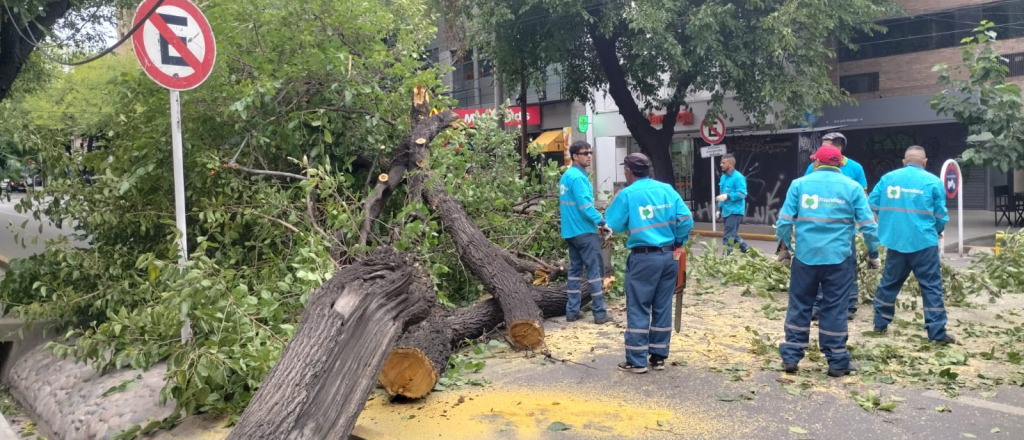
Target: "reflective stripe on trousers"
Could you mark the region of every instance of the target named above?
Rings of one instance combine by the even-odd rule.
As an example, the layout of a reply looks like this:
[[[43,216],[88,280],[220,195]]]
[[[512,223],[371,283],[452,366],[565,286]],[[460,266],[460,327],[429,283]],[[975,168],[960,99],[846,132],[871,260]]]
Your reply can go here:
[[[641,367],[648,365],[648,355],[657,355],[663,358],[668,358],[672,327],[672,301],[678,269],[678,262],[672,258],[672,252],[653,252],[651,253],[631,253],[627,259],[625,281],[627,308],[627,329],[625,333],[626,359],[629,364]]]
[[[806,265],[797,258],[793,258],[789,291],[789,304],[784,325],[785,335],[785,342],[778,347],[784,363],[797,364],[804,357],[811,333],[810,322],[811,313],[819,284],[824,292],[819,318],[819,345],[828,362],[831,369],[845,369],[849,366],[850,356],[846,348],[847,338],[847,314],[848,300],[855,281],[853,268],[849,260],[856,257],[852,256],[846,261],[831,265]]]
[[[581,305],[581,283],[586,280],[590,288],[593,314],[595,319],[601,319],[607,316],[603,292],[603,261],[600,250],[600,239],[596,233],[589,233],[566,239],[569,251],[570,263],[568,271],[566,312],[567,317],[579,316]]]
[[[930,340],[943,340],[946,336],[946,324],[948,319],[944,306],[940,263],[937,246],[910,253],[903,253],[891,249],[887,250],[886,261],[881,280],[875,293],[874,308],[874,327],[884,329],[894,320],[896,297],[912,271],[920,284],[924,309],[925,326]]]

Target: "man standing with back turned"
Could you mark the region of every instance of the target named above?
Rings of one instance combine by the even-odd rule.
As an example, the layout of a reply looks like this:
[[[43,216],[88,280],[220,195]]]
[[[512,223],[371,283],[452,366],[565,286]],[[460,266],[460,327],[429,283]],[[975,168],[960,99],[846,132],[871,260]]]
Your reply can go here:
[[[734,247],[738,242],[741,252],[745,253],[749,251],[749,246],[740,236],[738,230],[745,214],[745,200],[747,196],[747,181],[744,175],[735,169],[737,159],[731,154],[725,154],[721,160],[720,165],[722,173],[720,180],[720,195],[715,198],[718,203],[719,215],[724,221],[723,245],[726,246],[726,252],[731,253]]]
[[[634,153],[627,156],[623,162],[627,186],[619,192],[606,212],[608,225],[613,231],[629,233],[626,247],[631,250],[626,265],[625,284],[627,307],[627,329],[625,335],[626,361],[618,365],[619,370],[635,373],[647,373],[648,365],[655,370],[664,370],[668,355],[672,328],[672,302],[679,266],[672,253],[685,243],[693,226],[692,214],[674,188],[650,178],[651,162],[644,154]]]
[[[879,218],[881,243],[888,248],[885,268],[874,298],[874,331],[883,333],[894,318],[896,297],[911,272],[916,276],[921,287],[925,325],[930,341],[945,344],[955,343],[954,339],[946,333],[947,316],[944,308],[940,261],[938,251],[938,238],[943,232],[949,218],[946,206],[946,196],[941,180],[924,169],[927,163],[926,151],[917,145],[906,149],[903,168],[885,174],[869,196],[870,208],[877,213]]]
[[[819,345],[829,364],[828,375],[832,377],[842,377],[859,368],[852,362],[846,346],[848,335],[846,313],[849,298],[855,284],[855,268],[850,261],[855,258],[850,245],[857,227],[864,236],[873,267],[878,265],[878,249],[877,226],[862,188],[857,183],[842,175],[839,169],[842,159],[840,151],[833,146],[822,146],[811,158],[815,160],[815,170],[811,175],[795,180],[790,187],[777,223],[777,236],[787,247],[779,254],[779,261],[784,262],[791,258],[793,228],[796,227],[796,254],[792,261],[789,300],[785,325],[785,341],[779,347],[785,373],[795,374],[809,344],[811,311],[819,284],[824,294],[821,305],[819,325]]]
[[[566,318],[569,323],[578,320],[581,313],[581,286],[583,279],[589,284],[592,298],[592,306],[595,323],[600,325],[608,321],[603,294],[603,281],[604,271],[598,229],[606,229],[605,222],[594,206],[593,190],[586,169],[592,163],[592,150],[590,145],[583,141],[577,141],[570,145],[570,154],[574,164],[561,177],[559,186],[560,196],[561,232],[568,245],[570,261],[567,286]]]

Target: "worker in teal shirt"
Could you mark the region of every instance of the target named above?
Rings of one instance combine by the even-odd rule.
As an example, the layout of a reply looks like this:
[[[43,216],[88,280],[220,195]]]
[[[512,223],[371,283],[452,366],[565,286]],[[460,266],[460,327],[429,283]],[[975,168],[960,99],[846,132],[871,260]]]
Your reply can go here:
[[[559,181],[561,225],[561,232],[568,245],[570,263],[568,272],[566,314],[567,321],[572,322],[578,320],[581,314],[581,285],[585,279],[590,288],[594,320],[596,324],[604,324],[610,320],[607,316],[603,292],[604,267],[601,252],[601,241],[597,231],[606,225],[604,221],[594,205],[593,189],[586,170],[592,164],[592,148],[587,142],[577,141],[570,145],[570,154],[574,164],[565,172]]]
[[[631,251],[626,264],[625,284],[627,307],[627,329],[625,333],[625,347],[626,361],[618,365],[620,370],[635,373],[646,373],[648,369],[663,370],[668,356],[672,326],[672,300],[679,268],[678,263],[673,257],[673,252],[688,241],[693,222],[691,212],[674,188],[669,185],[650,178],[651,162],[644,154],[634,153],[627,156],[624,163],[627,186],[618,193],[605,213],[608,226],[615,232],[624,232],[630,235],[625,246]]]
[[[855,161],[844,156],[839,167],[842,174],[858,183],[863,188],[866,193],[867,190],[867,182],[863,167]],[[837,148],[842,152],[847,144],[847,140],[844,135],[838,132],[826,133],[822,138],[822,146],[833,146]],[[859,293],[855,284],[849,300],[849,305],[847,309],[847,319],[852,320],[857,310],[857,303],[859,299]],[[817,321],[819,313],[819,308],[822,297],[822,292],[820,287],[812,311],[812,321]],[[814,165],[812,162],[807,169],[805,175],[810,175],[814,169]],[[856,253],[856,241],[854,240],[851,244],[854,254]],[[856,269],[856,258],[852,263]]]
[[[828,376],[843,377],[859,367],[851,361],[846,345],[848,337],[846,313],[847,300],[855,284],[855,267],[851,262],[855,257],[850,245],[857,227],[864,236],[869,250],[869,268],[879,268],[877,226],[862,188],[855,182],[840,173],[839,166],[842,162],[841,152],[833,146],[822,146],[812,157],[815,161],[815,173],[792,182],[776,225],[778,238],[786,245],[778,257],[781,262],[792,262],[788,308],[784,326],[785,341],[778,346],[786,373],[795,373],[809,345],[811,310],[819,285],[824,293],[821,305],[819,325],[819,345],[829,364]],[[796,245],[794,258],[792,239],[794,226],[796,230]]]
[[[749,246],[739,235],[739,228],[745,214],[747,191],[747,178],[736,169],[736,158],[731,154],[727,154],[722,157],[720,164],[722,172],[719,185],[721,194],[716,197],[719,211],[718,215],[724,222],[723,245],[727,248],[726,252],[730,254],[735,244],[739,245],[741,252],[745,253],[749,251]]]
[[[947,315],[944,306],[938,241],[949,219],[946,204],[946,194],[941,180],[924,169],[927,163],[925,151],[922,147],[912,146],[905,152],[904,167],[885,174],[869,196],[869,204],[879,217],[881,243],[887,247],[886,265],[874,298],[874,331],[880,333],[885,331],[894,318],[896,297],[912,271],[921,287],[925,327],[930,341],[946,344],[955,343],[955,339],[946,333]]]

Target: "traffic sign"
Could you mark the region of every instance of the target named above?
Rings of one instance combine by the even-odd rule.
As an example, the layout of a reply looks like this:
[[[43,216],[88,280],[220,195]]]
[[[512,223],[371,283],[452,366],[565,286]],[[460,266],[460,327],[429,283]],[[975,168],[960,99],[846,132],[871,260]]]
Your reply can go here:
[[[701,137],[708,143],[712,145],[718,144],[724,140],[726,127],[723,119],[719,118],[710,125],[707,124],[707,116],[701,121]]]
[[[135,53],[143,69],[151,79],[166,88],[180,91],[195,88],[208,78],[214,65],[216,57],[216,47],[211,26],[200,10],[188,0],[164,0],[143,26],[131,36]],[[137,24],[151,11],[158,0],[144,0],[137,11],[132,24]]]
[[[942,179],[947,198],[955,198],[960,190],[961,180],[962,180],[959,172],[959,168],[955,162],[950,161],[946,163],[946,165],[942,171],[943,177]]]
[[[710,158],[724,155],[727,153],[726,144],[717,144],[712,146],[702,147],[700,150],[702,158]]]

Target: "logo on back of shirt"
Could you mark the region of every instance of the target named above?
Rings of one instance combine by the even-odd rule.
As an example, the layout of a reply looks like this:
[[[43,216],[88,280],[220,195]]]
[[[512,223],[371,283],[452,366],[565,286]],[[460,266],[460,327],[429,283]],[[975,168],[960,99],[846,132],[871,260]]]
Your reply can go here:
[[[828,208],[835,208],[841,205],[845,205],[847,201],[843,199],[835,198],[827,198],[819,197],[817,194],[813,195],[803,194],[801,200],[801,207],[808,209],[818,209],[819,207]]]
[[[650,219],[654,217],[654,213],[653,208],[650,204],[645,206],[640,206],[639,209],[641,220],[645,220]]]
[[[901,188],[898,186],[888,186],[887,188],[887,192],[888,198],[892,199],[896,199],[900,198],[901,192]]]
[[[818,207],[819,199],[818,195],[813,195],[803,194],[801,203],[802,207],[809,209],[817,209]]]
[[[910,198],[914,198],[918,195],[923,195],[924,191],[919,189],[905,188],[898,186],[888,186],[887,189],[887,194],[888,198],[893,199],[898,199],[905,195]]]
[[[564,195],[568,190],[568,188],[564,185],[560,185],[560,195]]]

